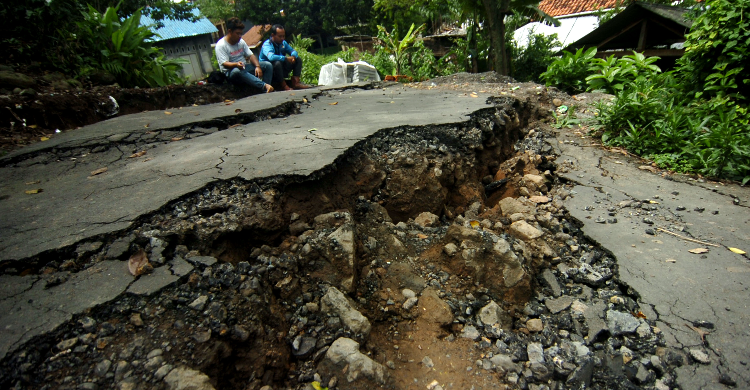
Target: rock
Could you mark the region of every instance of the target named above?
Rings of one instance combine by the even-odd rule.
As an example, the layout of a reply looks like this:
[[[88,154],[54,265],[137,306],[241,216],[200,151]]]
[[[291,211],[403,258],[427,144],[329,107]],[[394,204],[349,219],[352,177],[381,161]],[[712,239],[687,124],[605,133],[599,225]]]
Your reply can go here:
[[[526,205],[522,203],[518,200],[514,198],[509,197],[501,200],[498,204],[500,207],[502,214],[506,217],[517,213],[528,214],[532,212],[532,207]]]
[[[605,302],[598,302],[590,307],[587,307],[583,312],[586,322],[589,329],[588,334],[588,342],[593,343],[601,333],[608,330],[607,324],[601,317],[606,306]],[[571,306],[572,307],[579,301],[575,301]]]
[[[336,245],[336,250],[329,258],[330,263],[335,271],[337,284],[343,289],[348,292],[354,291],[355,258],[354,231],[351,224],[344,224],[328,236],[328,239]]]
[[[20,93],[21,96],[35,97],[37,95],[37,91],[32,88],[25,88],[27,89],[23,89]]]
[[[444,246],[443,250],[447,255],[452,257],[453,256],[457,253],[458,249],[458,248],[455,244],[451,243],[449,243]]]
[[[556,314],[570,307],[574,299],[568,296],[564,296],[556,299],[547,299],[545,302],[545,306],[549,309],[552,314]]]
[[[523,176],[523,181],[526,187],[533,190],[538,190],[542,192],[546,192],[546,184],[545,186],[546,179],[542,176],[531,174],[527,174]]]
[[[541,343],[529,343],[527,346],[527,352],[529,361],[531,364],[538,363],[544,363],[544,352],[543,347]]]
[[[462,338],[467,338],[475,341],[479,339],[480,335],[479,331],[473,326],[472,325],[468,325],[463,328],[461,335]]]
[[[94,372],[96,376],[100,377],[104,377],[109,371],[111,367],[112,363],[110,360],[105,359],[97,364],[96,364]]]
[[[77,389],[82,390],[98,390],[99,388],[98,384],[97,384],[93,382],[83,382],[85,383],[81,383],[77,388]]]
[[[297,220],[289,225],[290,234],[294,235],[292,236],[297,236],[311,229],[311,226],[307,223],[306,222],[301,220]]]
[[[197,331],[194,335],[193,333],[192,337],[197,343],[204,343],[210,340],[212,333],[211,329],[207,329],[209,330],[201,331]]]
[[[154,271],[146,275],[142,275],[134,282],[128,288],[127,292],[137,295],[141,295],[148,296],[156,293],[178,281],[179,277],[172,274],[168,267],[163,266],[154,269]]]
[[[416,297],[416,293],[410,289],[403,289],[402,291],[402,295],[407,299]]]
[[[185,259],[189,262],[197,266],[210,266],[216,263],[217,259],[213,257],[207,256],[192,256]]]
[[[201,311],[205,306],[207,302],[208,298],[208,296],[202,295],[196,299],[188,305],[188,307],[194,310]]]
[[[326,313],[332,313],[338,316],[346,327],[355,334],[361,334],[367,336],[371,329],[371,325],[368,319],[355,309],[351,305],[342,292],[334,287],[329,287],[325,296],[321,299],[322,307],[322,311]]]
[[[625,313],[613,310],[608,310],[606,315],[607,325],[612,335],[617,336],[624,334],[633,333],[637,329],[640,324],[638,319],[629,313]]]
[[[351,339],[345,338],[338,338],[330,347],[326,353],[325,360],[336,367],[342,367],[348,365],[349,369],[345,371],[346,378],[349,383],[361,376],[363,376],[379,384],[385,384],[386,380],[386,375],[385,368],[380,364],[374,361],[359,351],[359,343]]]
[[[552,100],[553,105],[556,107],[562,106],[563,103],[561,99],[556,98]]]
[[[561,288],[556,278],[550,269],[545,269],[542,273],[542,277],[546,284],[552,291],[554,297],[559,297],[562,293]]]
[[[525,241],[529,241],[541,237],[544,233],[525,221],[521,220],[514,222],[510,225],[509,233],[515,237]]]
[[[583,361],[568,377],[566,381],[567,388],[589,388],[591,382],[592,374],[593,376],[594,363],[593,359],[590,358]]]
[[[148,370],[154,370],[161,366],[164,362],[164,358],[163,357],[159,355],[160,356],[155,356],[148,359],[146,363],[144,364],[144,368]]]
[[[641,323],[636,330],[637,335],[642,338],[649,336],[651,333],[651,328],[649,324],[645,322]]]
[[[418,302],[419,299],[416,297],[410,297],[412,298],[408,298],[402,305],[403,309],[407,310],[407,311],[412,309]]]
[[[30,77],[23,74],[10,71],[0,71],[0,86],[7,88],[19,88],[24,89],[36,87],[36,83],[33,78]]]
[[[521,368],[519,364],[513,362],[512,357],[508,355],[504,354],[498,354],[489,359],[490,361],[495,368],[502,370],[502,373],[514,372],[517,373],[521,371]]]
[[[707,354],[701,350],[697,349],[691,349],[690,351],[689,349],[690,356],[697,362],[703,364],[710,364],[710,359],[708,355],[709,354]]]
[[[176,256],[168,263],[172,274],[178,277],[182,277],[188,275],[195,268],[180,256]]]
[[[451,324],[453,321],[453,315],[449,305],[441,299],[439,297],[436,290],[430,287],[424,290],[419,301],[419,307],[424,310],[419,311],[422,318],[442,326]]]
[[[486,328],[491,327],[496,324],[499,324],[501,328],[509,328],[512,324],[512,320],[509,314],[493,300],[479,310],[478,317],[479,319]]]
[[[432,227],[439,223],[439,217],[436,215],[429,212],[422,212],[414,219],[414,223],[423,228]]]
[[[317,339],[313,337],[306,337],[298,336],[295,340],[293,344],[293,353],[296,357],[303,358],[309,356],[311,352],[313,352],[316,346]]]
[[[128,236],[120,238],[116,240],[111,244],[106,253],[105,257],[109,259],[119,259],[125,256],[129,251],[130,246],[135,236],[129,235]]]
[[[723,384],[730,387],[735,387],[737,386],[737,382],[731,378],[728,374],[724,373],[720,373],[719,378],[719,383]]]
[[[155,371],[154,375],[154,379],[158,381],[160,381],[166,377],[173,369],[173,365],[165,364]]]
[[[542,320],[540,319],[529,319],[526,323],[526,328],[531,332],[540,332],[544,330],[544,326]]]
[[[209,377],[199,371],[184,367],[179,367],[170,371],[169,373],[164,379],[169,390],[216,390],[210,383]]]
[[[249,338],[250,334],[243,326],[239,325],[235,325],[233,328],[232,333],[232,338],[236,340],[244,342],[245,341]]]
[[[56,345],[56,348],[60,351],[64,351],[73,347],[78,343],[79,339],[76,337],[68,339],[67,339],[60,342]]]
[[[654,373],[649,370],[641,364],[638,365],[638,370],[635,377],[637,383],[640,384],[646,384],[650,382],[654,379]]]
[[[423,366],[429,368],[435,367],[433,362],[432,359],[427,356],[425,356],[421,361]]]

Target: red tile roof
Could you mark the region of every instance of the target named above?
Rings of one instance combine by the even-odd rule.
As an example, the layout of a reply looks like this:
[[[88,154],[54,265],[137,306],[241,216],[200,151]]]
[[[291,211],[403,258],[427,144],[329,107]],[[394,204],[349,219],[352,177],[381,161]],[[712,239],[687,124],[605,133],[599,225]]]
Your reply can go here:
[[[539,9],[554,17],[590,11],[594,11],[600,8],[611,8],[615,6],[618,1],[616,0],[542,0],[539,5]]]

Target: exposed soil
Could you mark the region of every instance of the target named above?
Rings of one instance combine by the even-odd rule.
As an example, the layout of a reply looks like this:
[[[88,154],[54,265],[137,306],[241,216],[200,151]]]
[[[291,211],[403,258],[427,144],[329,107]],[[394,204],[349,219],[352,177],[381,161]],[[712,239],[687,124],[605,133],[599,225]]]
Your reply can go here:
[[[219,389],[310,389],[314,380],[335,389],[564,389],[568,388],[631,389],[672,384],[672,369],[690,359],[667,348],[653,320],[639,315],[638,294],[618,280],[616,263],[609,253],[584,237],[561,204],[570,192],[554,173],[565,165],[557,161],[549,142],[552,99],[571,105],[577,101],[562,93],[533,84],[508,84],[508,80],[491,75],[463,75],[415,84],[414,88],[449,88],[467,93],[485,91],[495,94],[494,106],[457,125],[386,129],[347,151],[329,168],[310,177],[220,182],[169,204],[121,233],[44,256],[27,273],[39,273],[45,282],[70,272],[93,272],[106,259],[124,260],[143,248],[156,268],[167,267],[174,276],[189,263],[195,268],[153,296],[126,295],[73,319],[53,332],[30,341],[0,362],[2,388],[45,389],[99,388],[144,389],[178,388],[162,378],[177,377],[175,367],[188,366],[190,380],[208,374],[207,382]],[[372,329],[352,326],[342,311],[326,299],[337,290],[346,295],[346,305],[365,316]],[[356,340],[363,355],[345,363],[337,362],[331,352],[342,338]],[[604,314],[624,316],[625,330],[602,328]],[[25,270],[6,268],[6,274],[20,274]],[[78,250],[86,245],[100,249]]]
[[[156,88],[122,88],[115,86],[100,86],[77,90],[57,91],[50,87],[41,87],[36,96],[26,96],[15,94],[0,95],[0,155],[32,143],[41,142],[43,137],[52,137],[58,131],[69,131],[116,116],[131,114],[145,111],[214,103],[243,98],[256,92],[229,84],[219,85],[207,84],[205,85],[175,86]]]

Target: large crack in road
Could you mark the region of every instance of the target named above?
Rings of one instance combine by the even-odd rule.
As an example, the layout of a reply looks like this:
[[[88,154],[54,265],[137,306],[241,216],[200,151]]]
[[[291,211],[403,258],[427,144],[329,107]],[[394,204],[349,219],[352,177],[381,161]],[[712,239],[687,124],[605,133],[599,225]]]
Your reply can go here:
[[[86,273],[92,281],[76,285],[82,298],[98,287],[96,266],[118,273],[125,285],[69,313],[74,316],[32,334],[6,337],[0,382],[6,388],[173,388],[193,380],[219,389],[308,388],[314,380],[331,388],[352,389],[429,387],[436,388],[669,388],[747,381],[746,370],[732,358],[741,355],[741,346],[726,354],[726,340],[715,333],[729,330],[722,312],[711,311],[717,321],[702,321],[672,294],[630,250],[659,258],[643,239],[628,248],[631,233],[606,230],[631,223],[631,219],[669,217],[674,224],[682,222],[673,211],[651,207],[652,196],[621,187],[616,180],[634,175],[609,166],[601,177],[603,156],[592,156],[596,176],[574,168],[586,165],[582,157],[547,131],[545,100],[490,99],[491,105],[463,93],[415,94],[425,101],[413,107],[413,91],[393,87],[366,91],[331,91],[309,100],[296,116],[228,128],[193,140],[169,142],[111,171],[113,177],[157,175],[158,179],[202,177],[191,187],[172,188],[173,182],[153,183],[134,197],[161,190],[169,194],[135,211],[123,227],[106,221],[106,231],[94,231],[29,255],[8,244],[5,273],[37,272],[44,281],[33,293],[50,298]],[[133,281],[121,260],[143,248],[156,270]],[[699,334],[681,323],[700,329],[716,324],[706,343],[678,341]],[[360,106],[380,98],[384,111],[370,112]],[[6,331],[25,316],[0,316]],[[440,103],[442,117],[418,110]],[[589,217],[600,210],[608,214],[604,224]],[[557,162],[574,169],[557,178]],[[692,350],[712,354],[705,366]],[[353,112],[364,125],[345,119]],[[80,166],[85,178],[92,166]]]

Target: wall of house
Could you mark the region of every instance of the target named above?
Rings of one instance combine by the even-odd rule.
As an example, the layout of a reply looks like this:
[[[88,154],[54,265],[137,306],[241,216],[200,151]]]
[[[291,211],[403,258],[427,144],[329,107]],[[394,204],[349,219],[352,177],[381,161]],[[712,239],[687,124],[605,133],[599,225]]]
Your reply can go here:
[[[158,45],[162,47],[164,53],[167,58],[182,58],[190,62],[182,65],[182,76],[187,78],[192,81],[196,81],[202,79],[207,74],[213,71],[211,60],[213,54],[213,50],[211,46],[214,43],[210,34],[204,34],[202,35],[166,40],[158,42]]]

